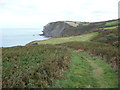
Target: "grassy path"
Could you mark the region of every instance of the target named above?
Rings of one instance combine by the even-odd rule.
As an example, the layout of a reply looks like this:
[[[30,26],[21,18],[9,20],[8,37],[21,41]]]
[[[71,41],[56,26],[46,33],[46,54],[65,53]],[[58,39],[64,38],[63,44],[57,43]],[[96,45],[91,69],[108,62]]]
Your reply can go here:
[[[118,87],[118,81],[117,78],[118,80],[117,74],[110,66],[107,62],[104,61],[106,60],[104,60],[99,57],[94,57],[90,55],[86,54],[85,53],[85,58],[90,66],[92,67],[92,75],[97,81],[97,85],[98,83],[99,88],[113,88]]]
[[[70,88],[117,88],[118,86],[118,79],[117,74],[110,66],[110,65],[100,58],[98,57],[94,57],[84,52],[77,47],[80,43],[76,44],[72,43],[74,44],[69,44],[79,49],[78,50],[78,51],[70,49],[69,50],[71,57],[70,60],[69,57],[69,55],[67,51],[67,47],[61,46],[58,48],[60,46],[51,45],[47,45],[22,47],[11,48],[5,49],[4,53],[4,63],[3,61],[4,73],[4,84],[3,82],[4,87],[19,87],[41,87]],[[74,41],[78,42],[82,42],[84,47],[89,49],[89,48],[93,50],[93,47],[98,47],[97,50],[101,50],[101,45],[99,48],[97,44],[92,43],[94,44],[83,43],[85,41],[89,42],[92,38],[99,34],[97,32],[95,33],[91,33],[78,36],[65,37],[61,38],[55,38],[47,40],[41,41],[36,41],[32,43],[45,44],[57,44]],[[66,65],[68,65],[68,59],[70,61],[68,69],[63,73],[59,73],[59,67]],[[88,46],[92,45],[93,45],[92,48]],[[104,50],[106,50],[110,51],[112,50],[106,49]],[[24,75],[24,72],[28,72],[26,73]],[[11,81],[13,82],[11,84],[10,80]],[[60,70],[63,71],[63,69]],[[114,50],[113,48],[112,51]],[[57,76],[57,81],[56,79]]]
[[[105,82],[101,80],[103,80],[103,79],[102,75],[104,71],[102,71],[104,70],[95,63],[93,62],[95,61],[89,60],[88,61],[92,68],[94,68],[93,72],[93,76],[97,79],[98,79],[98,83],[100,86],[101,87],[107,88],[106,87]]]
[[[109,65],[103,60],[102,60],[98,57],[93,57],[90,55],[84,52],[80,52],[72,50],[71,49],[72,61],[71,59],[69,70],[63,73],[64,77],[64,80],[57,80],[54,86],[52,87],[67,88],[114,88],[118,87],[117,84],[117,75]]]
[[[118,86],[118,76],[116,72],[111,68],[109,64],[102,59],[98,57],[94,57],[84,52],[77,51],[73,50],[70,49],[70,54],[71,52],[72,59],[70,63],[69,70],[65,71],[63,74],[64,78],[57,80],[56,81],[52,87],[63,88],[117,88]],[[75,41],[80,42],[88,41],[88,42],[94,37],[98,35],[97,31],[96,33],[82,34],[84,35],[76,36],[66,37],[58,38],[54,38],[42,41],[35,41],[31,43],[46,44],[59,44],[67,42]],[[74,43],[73,45],[75,46]]]
[[[46,40],[40,41],[36,41],[30,43],[46,44],[58,44],[67,42],[78,41],[89,41],[94,37],[98,35],[98,32],[92,32],[94,33],[90,33],[77,36],[64,37],[58,38],[53,38]]]
[[[97,57],[88,57],[90,58],[86,58],[88,62],[91,66],[93,69],[93,78],[94,76],[97,80],[100,87],[101,88],[117,88],[118,86],[118,73],[115,72],[110,66],[107,62],[104,62],[106,61],[102,59]]]

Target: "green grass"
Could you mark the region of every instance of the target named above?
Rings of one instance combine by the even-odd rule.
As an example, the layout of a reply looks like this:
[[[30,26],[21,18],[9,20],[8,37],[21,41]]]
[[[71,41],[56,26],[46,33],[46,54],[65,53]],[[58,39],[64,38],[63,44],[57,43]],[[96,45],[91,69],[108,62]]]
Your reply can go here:
[[[112,87],[117,87],[117,81],[116,83],[117,76],[113,69],[103,60],[99,59],[98,57],[94,57],[84,52],[80,52],[80,49],[74,49],[76,48],[70,49],[68,50],[63,44],[62,46],[56,45],[37,45],[35,46],[16,47],[8,48],[3,48],[3,57],[2,55],[3,61],[3,72],[2,78],[3,88],[48,88],[54,88],[52,87],[61,88],[88,88],[103,87],[102,84],[103,82],[105,87],[109,87],[114,88]],[[95,76],[94,75],[94,68],[95,70],[94,65],[90,64],[89,65],[89,61],[93,61],[91,63],[93,63],[98,66],[97,67],[97,68],[103,68],[103,72],[99,74],[102,75],[102,79]],[[72,44],[72,43],[68,45],[73,45],[73,47],[76,45]],[[89,43],[88,46],[90,45]]]
[[[68,64],[70,60],[70,56],[66,48],[57,47],[52,45],[43,45],[39,46],[21,47],[3,48],[3,53],[2,57],[3,61],[2,76],[2,84],[3,88],[41,88],[50,87],[56,79],[58,79],[62,77],[60,73],[67,69],[68,69]]]
[[[117,39],[116,40],[118,39],[118,35],[117,35],[113,33],[111,34],[105,35],[105,36],[100,38],[95,41],[100,42],[105,42],[109,41],[113,39]]]
[[[91,73],[92,69],[91,67],[84,58],[86,54],[82,53],[78,53],[78,52],[71,50],[73,51],[69,51],[71,52],[72,59],[70,63],[70,69],[62,74],[64,74],[64,80],[58,80],[56,81],[54,86],[52,87],[67,88],[85,88],[89,87],[89,85],[92,87],[97,87],[97,83],[95,82],[97,82],[95,78],[93,78]]]
[[[111,26],[113,27],[108,27],[102,29],[107,30],[117,29],[119,27],[115,26]]]
[[[92,39],[92,41],[101,42],[102,43],[106,43],[114,46],[115,47],[120,47],[118,40],[120,36],[118,32],[118,30],[107,30],[103,32],[100,32],[97,36]]]
[[[116,73],[114,71],[105,61],[100,59],[101,58],[96,57],[92,57],[92,56],[83,52],[75,51],[74,50],[70,51],[71,53],[72,59],[70,63],[70,68],[69,70],[64,72],[63,75],[64,75],[64,79],[60,80],[57,80],[54,85],[54,86],[51,87],[67,88],[115,88],[119,87],[116,85],[118,84],[117,79],[118,78]],[[96,68],[102,68],[103,72],[99,72],[99,71],[94,72],[95,68],[97,70]],[[92,61],[93,64],[89,64],[89,61]],[[100,74],[98,75],[100,76],[96,75],[98,76],[96,78],[95,74]],[[94,63],[97,67],[93,66]]]
[[[119,55],[118,49],[108,44],[96,42],[66,42],[68,43],[58,44],[58,45],[71,48],[77,50],[82,50],[86,52],[90,53],[96,56],[99,56],[105,59],[106,59],[106,61],[110,64],[111,64],[114,69],[117,69],[119,64],[118,65],[119,58],[118,53]]]
[[[96,32],[93,33],[85,34],[78,36],[62,37],[63,38],[54,38],[46,40],[40,41],[35,41],[31,43],[45,44],[58,44],[67,42],[76,41],[89,41],[94,37],[98,35],[98,33]]]
[[[19,47],[3,48],[2,59],[3,57],[3,73],[2,78],[3,88],[54,88],[52,87],[59,88],[101,88],[99,87],[108,88],[116,88],[118,83],[117,80],[117,74],[113,69],[117,70],[115,69],[118,67],[118,63],[117,63],[119,59],[118,52],[117,48],[114,47],[108,44],[90,41],[94,38],[100,34],[97,32],[93,32],[95,33],[90,33],[77,36],[66,37],[58,38],[54,38],[42,41],[35,41],[30,44],[37,43],[39,44],[37,45],[32,45],[28,44],[28,45],[23,47]],[[113,38],[115,36],[113,35],[112,35]],[[111,37],[112,36],[107,36],[107,37]],[[100,57],[95,57],[95,56],[99,56]],[[109,66],[112,65],[112,68]],[[50,45],[47,44],[52,44]]]
[[[100,83],[101,81],[102,83],[104,86],[104,87],[109,88],[117,88],[118,86],[118,82],[117,77],[118,79],[118,73],[117,73],[111,68],[109,64],[106,63],[105,60],[100,59],[102,58],[94,57],[93,63],[97,64],[99,68],[100,67],[101,67],[103,71],[102,75],[101,73],[101,78],[96,78],[99,79]],[[100,73],[98,72],[99,73],[94,73],[96,74]],[[88,57],[87,59],[89,59]],[[102,82],[102,81],[103,81],[104,82]]]
[[[106,26],[110,26],[119,24],[118,23],[118,21],[114,21],[110,22],[108,22],[104,25]]]

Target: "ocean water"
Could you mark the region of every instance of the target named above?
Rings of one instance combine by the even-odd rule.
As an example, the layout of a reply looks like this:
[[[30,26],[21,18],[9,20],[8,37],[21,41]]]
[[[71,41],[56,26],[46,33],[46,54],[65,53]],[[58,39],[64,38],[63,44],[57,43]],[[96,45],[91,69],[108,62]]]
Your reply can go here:
[[[38,35],[41,34],[42,34],[42,30],[40,29],[36,29],[22,28],[18,28],[14,29],[16,28],[12,29],[8,28],[6,29],[2,29],[2,35],[1,33],[2,37],[1,35],[2,39],[2,44],[0,44],[1,46],[0,47],[6,47],[19,46],[23,46],[30,42],[38,40],[45,40],[49,38],[42,36]]]

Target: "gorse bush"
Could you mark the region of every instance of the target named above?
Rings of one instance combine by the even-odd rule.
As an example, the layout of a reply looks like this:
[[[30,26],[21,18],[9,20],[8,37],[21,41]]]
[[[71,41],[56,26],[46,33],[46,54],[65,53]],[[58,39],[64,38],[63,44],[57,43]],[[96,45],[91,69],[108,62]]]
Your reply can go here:
[[[119,47],[119,44],[114,42],[118,42],[120,37],[119,33],[118,35],[118,30],[106,30],[108,31],[100,32],[99,32],[98,36],[94,37],[92,40],[92,41],[101,42],[105,43],[110,44],[116,47]],[[118,45],[115,45],[116,44]]]
[[[68,64],[70,59],[70,57],[66,48],[57,47],[53,45],[41,45],[37,46],[31,46],[19,47],[3,48],[3,56],[2,54],[3,62],[3,73],[2,77],[3,81],[2,80],[3,86],[3,88],[21,88],[19,87],[26,88],[40,88],[49,87],[53,84],[54,80],[62,78],[61,72],[62,72],[68,68]]]
[[[112,34],[107,34],[109,35],[105,35],[105,36],[100,38],[94,41],[100,42],[102,42],[106,43],[116,39],[117,40],[118,39],[118,35]]]
[[[112,45],[116,47],[120,48],[120,42],[118,41],[117,41],[112,44]]]
[[[105,25],[105,26],[109,26],[118,25],[118,21],[113,21],[111,22],[107,22]]]
[[[96,42],[67,42],[69,43],[59,44],[57,45],[61,45],[67,47],[72,48],[76,50],[82,50],[95,55],[100,56],[106,60],[107,60],[107,62],[111,64],[111,66],[115,69],[117,69],[119,64],[118,61],[119,63],[119,57],[118,53],[119,55],[118,49],[108,44]]]

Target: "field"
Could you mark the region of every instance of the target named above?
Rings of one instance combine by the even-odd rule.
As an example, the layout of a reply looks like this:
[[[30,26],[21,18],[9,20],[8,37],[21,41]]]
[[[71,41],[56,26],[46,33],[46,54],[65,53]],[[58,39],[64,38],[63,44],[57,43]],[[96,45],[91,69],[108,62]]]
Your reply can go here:
[[[93,32],[95,33],[90,33],[78,36],[65,37],[59,38],[54,38],[46,40],[40,41],[36,41],[29,43],[31,44],[35,43],[40,44],[59,44],[68,42],[77,41],[89,41],[94,37],[98,35],[98,32]],[[29,45],[29,44],[28,43],[28,45]]]
[[[103,32],[98,33],[100,34],[98,35],[91,40],[97,42],[105,43],[109,44],[115,47],[120,47],[120,45],[118,41],[120,40],[118,40],[120,36],[118,30],[107,30]]]
[[[22,47],[21,46],[9,48],[3,48],[3,56],[2,54],[3,62],[3,74],[2,79],[3,77],[3,88],[9,88],[7,87],[14,88],[21,88],[19,87],[28,88],[47,88],[45,87],[53,88],[57,88],[55,87],[62,88],[117,88],[118,86],[117,77],[118,79],[117,73],[116,71],[118,66],[116,62],[117,62],[118,58],[118,53],[117,48],[107,44],[103,44],[98,42],[93,42],[89,41],[91,40],[99,34],[98,32],[93,32],[95,33],[90,33],[78,36],[74,36],[61,38],[55,38],[43,41],[37,41],[31,43],[39,43],[36,45],[32,45],[30,44],[26,46]],[[75,41],[73,42],[70,41]]]
[[[25,46],[19,46],[6,48],[2,48],[2,67],[2,78],[2,82],[3,88],[114,88],[118,88],[118,72],[119,62],[120,64],[119,58],[120,58],[118,49],[120,45],[118,40],[119,38],[118,31],[116,28],[112,28],[117,24],[116,20],[111,22],[106,22],[105,25],[107,27],[101,28],[104,30],[99,30],[99,28],[97,32],[91,32],[84,34],[76,36],[53,38],[47,40],[39,41],[34,41],[30,43],[29,43]],[[83,23],[86,27],[90,25],[87,23]],[[82,23],[80,22],[75,22],[78,23]]]
[[[71,52],[72,59],[70,65],[70,69],[66,71],[63,73],[64,77],[64,80],[60,80],[60,79],[56,81],[55,85],[52,87],[56,88],[54,87],[65,88],[104,88],[102,87],[107,88],[117,88],[117,75],[113,70],[105,61],[98,57],[93,57],[90,55],[80,51],[73,51],[75,50],[69,52]]]
[[[119,24],[118,23],[118,21],[111,21],[113,22],[108,22],[104,25],[107,26],[111,26]]]
[[[82,50],[79,49],[81,48],[70,47],[69,45],[73,45],[68,43],[68,48],[69,46],[68,50],[64,45],[46,45],[32,46],[22,47],[4,48],[3,51],[3,88],[21,88],[19,87],[28,88],[46,88],[44,87],[53,88],[57,88],[55,87],[62,88],[104,88],[117,88],[117,77],[118,79],[117,72],[110,67],[110,66],[107,62],[100,57],[96,57],[92,55],[86,53]],[[88,45],[90,44],[85,44]]]
[[[56,79],[62,78],[61,74],[64,70],[68,69],[68,64],[70,60],[70,56],[68,53],[67,49],[50,45],[42,45],[38,47],[36,46],[26,47],[22,47],[4,48],[3,51],[3,56],[2,54],[3,62],[3,73],[2,77],[3,81],[2,80],[3,86],[3,88],[18,88],[22,87],[23,88],[27,88],[50,87]]]
[[[117,29],[119,27],[115,26],[111,26],[111,27],[100,28],[100,29],[109,30]]]

